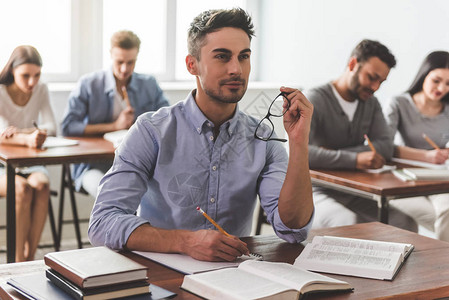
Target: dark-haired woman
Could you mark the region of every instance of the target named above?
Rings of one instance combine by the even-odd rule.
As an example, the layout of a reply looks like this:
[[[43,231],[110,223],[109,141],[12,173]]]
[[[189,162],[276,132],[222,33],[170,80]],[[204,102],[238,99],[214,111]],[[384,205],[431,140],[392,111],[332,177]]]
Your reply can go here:
[[[395,157],[416,160],[438,164],[445,164],[449,157],[449,151],[447,147],[449,140],[449,53],[445,51],[434,51],[427,56],[421,66],[415,79],[408,90],[404,94],[394,97],[386,110],[386,117],[393,133],[399,132],[403,144],[395,146]],[[438,239],[449,241],[449,194],[441,194],[424,197],[416,197],[392,201],[391,205],[410,215],[421,225],[435,232]],[[436,143],[440,149],[434,149],[423,137],[423,133]]]
[[[47,134],[55,135],[56,131],[56,122],[50,104],[47,86],[39,81],[41,73],[42,61],[40,56],[36,49],[30,46],[19,46],[13,52],[5,67],[0,74],[0,144],[13,144],[33,148],[40,148],[46,139]],[[45,168],[40,166],[19,169],[15,179],[16,199],[16,261],[33,260],[47,216],[49,195],[49,183],[48,174]],[[0,168],[0,196],[6,196],[6,177],[4,168]],[[35,126],[39,120],[39,129]]]

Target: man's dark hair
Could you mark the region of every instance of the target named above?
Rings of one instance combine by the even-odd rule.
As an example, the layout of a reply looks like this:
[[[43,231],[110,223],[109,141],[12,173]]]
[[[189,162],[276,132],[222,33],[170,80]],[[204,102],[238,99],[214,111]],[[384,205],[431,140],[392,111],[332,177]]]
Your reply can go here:
[[[351,57],[355,57],[359,63],[364,63],[372,57],[377,57],[386,64],[387,64],[390,69],[396,66],[396,60],[394,56],[387,47],[380,43],[381,42],[365,39],[359,43],[351,53]]]
[[[200,60],[200,50],[204,43],[205,38],[208,33],[214,32],[225,27],[232,27],[242,29],[248,36],[250,40],[254,35],[254,28],[251,17],[241,8],[235,8],[227,10],[221,9],[204,11],[193,20],[188,31],[188,50],[189,54]]]

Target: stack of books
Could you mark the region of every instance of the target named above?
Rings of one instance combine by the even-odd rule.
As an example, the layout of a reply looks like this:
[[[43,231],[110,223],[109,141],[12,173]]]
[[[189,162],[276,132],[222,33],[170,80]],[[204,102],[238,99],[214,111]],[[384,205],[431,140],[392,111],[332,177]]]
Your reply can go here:
[[[44,255],[44,262],[50,268],[45,271],[45,277],[39,274],[35,275],[34,280],[28,276],[11,278],[7,283],[30,299],[78,299],[82,300],[111,299],[139,295],[150,295],[150,287],[147,281],[147,274],[148,268],[116,252],[105,247],[96,247],[51,253]],[[36,286],[32,285],[33,280]]]

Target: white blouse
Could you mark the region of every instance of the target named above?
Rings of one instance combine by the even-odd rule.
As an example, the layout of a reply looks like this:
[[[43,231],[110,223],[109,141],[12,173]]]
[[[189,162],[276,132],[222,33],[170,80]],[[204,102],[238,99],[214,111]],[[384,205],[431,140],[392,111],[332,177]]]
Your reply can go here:
[[[14,126],[18,128],[33,128],[33,121],[37,122],[40,129],[46,129],[48,135],[55,135],[57,126],[53,112],[50,104],[48,88],[47,88],[46,84],[39,82],[34,89],[30,99],[26,105],[20,106],[13,102],[13,101],[8,93],[5,85],[0,84],[0,132],[2,132],[9,126]]]

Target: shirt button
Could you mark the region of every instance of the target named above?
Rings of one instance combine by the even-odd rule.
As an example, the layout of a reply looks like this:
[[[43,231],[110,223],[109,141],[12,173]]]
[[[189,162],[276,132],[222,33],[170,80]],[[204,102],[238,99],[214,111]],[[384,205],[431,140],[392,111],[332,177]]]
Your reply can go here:
[[[216,201],[214,200],[216,199],[212,198],[210,199],[211,203],[214,203]]]
[[[208,125],[206,126],[211,127],[211,124],[209,123],[206,124]]]
[[[212,141],[213,141],[214,137],[212,135],[208,138]]]
[[[214,171],[218,168],[215,166],[213,166],[212,169]]]

